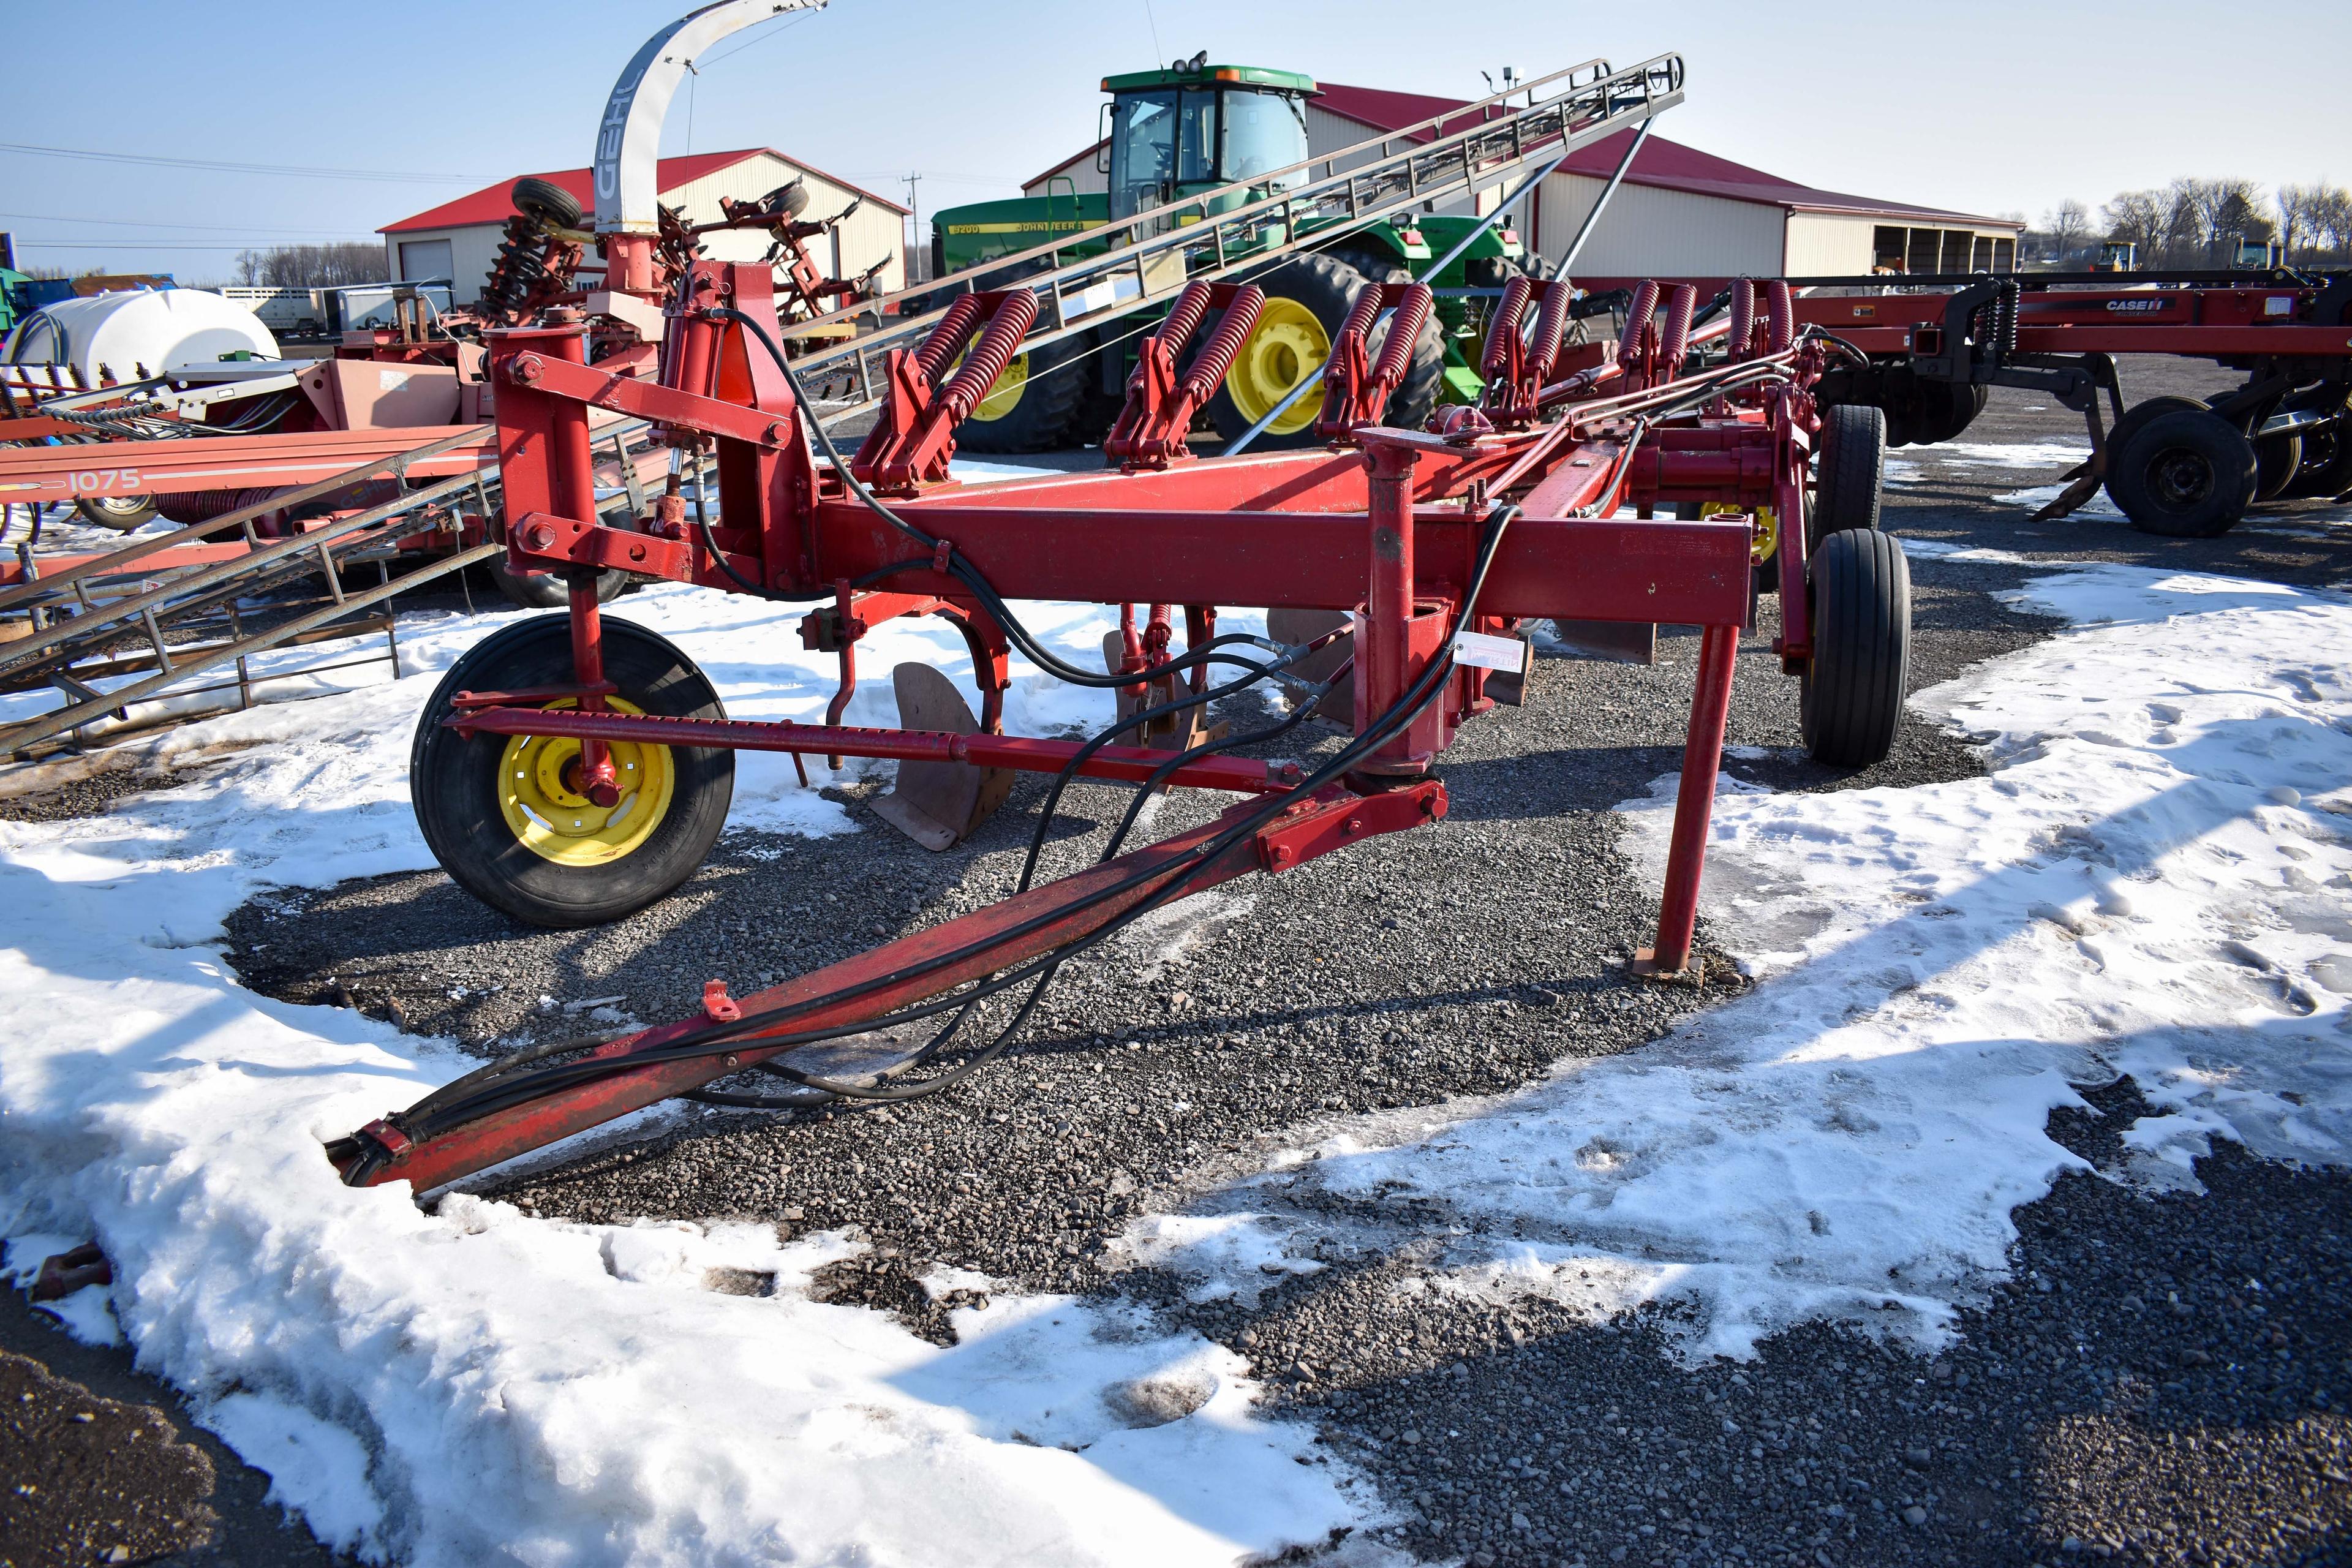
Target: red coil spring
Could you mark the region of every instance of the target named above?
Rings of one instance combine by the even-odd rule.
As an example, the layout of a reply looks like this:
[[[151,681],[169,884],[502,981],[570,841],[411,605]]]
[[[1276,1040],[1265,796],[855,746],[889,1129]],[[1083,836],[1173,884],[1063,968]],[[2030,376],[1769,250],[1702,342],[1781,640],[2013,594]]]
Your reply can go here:
[[[1756,317],[1756,292],[1753,279],[1744,277],[1733,280],[1729,331],[1727,341],[1729,359],[1735,361],[1745,360],[1750,354]]]
[[[917,351],[917,363],[929,382],[936,384],[943,370],[961,350],[982,310],[982,303],[970,294],[955,300],[938,325]]]
[[[1004,296],[987,327],[941,395],[940,401],[951,419],[961,420],[983,398],[1013,358],[1036,316],[1038,306],[1035,295],[1025,289]]]
[[[1680,374],[1686,353],[1690,331],[1696,307],[1696,290],[1694,285],[1677,284],[1669,291],[1661,347],[1661,363],[1664,374],[1671,377]]]
[[[1209,307],[1213,286],[1202,281],[1188,283],[1154,337],[1174,355],[1180,355],[1192,339]]]
[[[1515,273],[1507,281],[1490,325],[1482,356],[1481,376],[1490,383],[1503,377],[1508,365],[1511,343],[1518,337],[1526,307],[1534,285],[1525,274]]]
[[[1428,285],[1416,283],[1406,286],[1402,299],[1398,302],[1378,362],[1373,370],[1373,382],[1381,388],[1392,388],[1400,382],[1410,363],[1419,337],[1432,312],[1434,299]]]
[[[1643,279],[1635,288],[1628,311],[1620,346],[1620,360],[1630,361],[1638,355],[1645,331],[1655,310],[1659,294],[1659,286],[1654,279]]]
[[[1197,403],[1208,398],[1222,382],[1261,314],[1265,297],[1263,290],[1253,284],[1239,289],[1226,308],[1219,325],[1184,378],[1181,390]]]
[[[1570,286],[1565,278],[1556,280],[1547,293],[1539,308],[1528,352],[1528,363],[1538,383],[1548,379],[1559,355],[1568,325],[1573,302]]]
[[[1335,348],[1339,342],[1351,335],[1360,338],[1367,336],[1381,308],[1383,292],[1382,286],[1375,284],[1367,287],[1358,294],[1334,341]]]
[[[1767,295],[1768,352],[1777,353],[1786,351],[1792,344],[1794,330],[1792,296],[1786,280],[1775,279],[1769,283]]]

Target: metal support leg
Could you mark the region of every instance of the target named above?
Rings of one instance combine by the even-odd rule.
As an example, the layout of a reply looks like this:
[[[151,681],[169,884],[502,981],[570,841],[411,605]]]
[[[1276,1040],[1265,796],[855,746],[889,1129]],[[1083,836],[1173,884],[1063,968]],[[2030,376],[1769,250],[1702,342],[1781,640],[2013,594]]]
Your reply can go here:
[[[1694,700],[1673,825],[1657,937],[1654,947],[1636,955],[1637,971],[1671,974],[1685,967],[1694,940],[1697,896],[1711,816],[1712,800],[1718,774],[1738,641],[1738,627],[1710,626],[1704,629]]]
[[[602,658],[600,609],[596,597],[596,572],[592,568],[573,570],[569,585],[571,626],[575,679],[583,687],[599,687],[604,679]],[[591,738],[581,741],[579,790],[598,806],[608,809],[619,802],[615,771],[607,742]],[[578,700],[580,708],[590,712],[604,710],[603,696],[592,693]]]

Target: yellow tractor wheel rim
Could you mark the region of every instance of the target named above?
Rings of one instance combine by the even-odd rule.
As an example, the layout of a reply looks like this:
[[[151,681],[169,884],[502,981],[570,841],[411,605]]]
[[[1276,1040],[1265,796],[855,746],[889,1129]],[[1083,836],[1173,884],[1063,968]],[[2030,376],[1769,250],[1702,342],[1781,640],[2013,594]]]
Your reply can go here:
[[[521,735],[510,738],[501,756],[499,797],[502,815],[517,839],[535,855],[563,867],[591,867],[620,860],[641,847],[661,823],[670,806],[677,775],[668,746],[615,742],[609,746],[621,797],[612,807],[598,807],[572,787],[582,744],[576,738]],[[644,710],[620,699],[607,697],[605,705],[615,712],[638,713]],[[568,698],[549,705],[551,709],[572,709],[576,701]]]
[[[1321,369],[1330,353],[1330,339],[1316,314],[1298,300],[1280,296],[1267,298],[1251,334],[1236,356],[1225,381],[1237,412],[1253,426],[1282,401],[1299,382]],[[1324,395],[1319,384],[1269,425],[1269,434],[1288,435],[1310,426],[1320,417]]]
[[[982,422],[992,422],[1006,416],[1022,401],[1029,374],[1029,355],[1024,353],[1013,356],[969,417]]]
[[[1770,508],[1749,509],[1734,503],[1706,502],[1701,506],[1701,519],[1723,515],[1741,515],[1752,511],[1751,536],[1751,563],[1760,566],[1776,554],[1779,540],[1779,528],[1776,511]]]

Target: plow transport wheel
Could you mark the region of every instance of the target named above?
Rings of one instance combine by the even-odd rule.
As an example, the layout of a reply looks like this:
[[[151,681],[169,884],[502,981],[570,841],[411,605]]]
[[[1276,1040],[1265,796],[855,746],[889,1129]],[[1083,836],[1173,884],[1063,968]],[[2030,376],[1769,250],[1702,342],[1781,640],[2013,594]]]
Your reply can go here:
[[[971,835],[1004,802],[1013,784],[1013,770],[978,767],[970,763],[900,762],[893,789],[873,801],[876,814],[928,849],[942,852]],[[903,729],[971,733],[981,729],[968,704],[949,679],[929,666],[912,662],[897,666],[892,675]]]
[[[450,877],[486,902],[530,924],[563,929],[618,919],[667,896],[701,863],[724,824],[731,797],[733,755],[726,750],[625,743],[611,746],[621,798],[610,808],[595,806],[579,789],[579,742],[565,738],[459,733],[444,726],[454,694],[567,685],[573,678],[568,616],[547,616],[509,627],[474,647],[449,670],[421,717],[411,753],[413,804],[424,837]],[[616,711],[723,720],[725,711],[705,677],[667,640],[623,620],[604,619],[602,631],[605,677],[620,689],[606,703]]]
[[[1876,530],[1852,529],[1827,534],[1808,569],[1813,655],[1801,682],[1801,725],[1806,750],[1813,760],[1832,767],[1859,768],[1883,761],[1891,749],[1906,694],[1911,618],[1907,563],[1895,539]]]

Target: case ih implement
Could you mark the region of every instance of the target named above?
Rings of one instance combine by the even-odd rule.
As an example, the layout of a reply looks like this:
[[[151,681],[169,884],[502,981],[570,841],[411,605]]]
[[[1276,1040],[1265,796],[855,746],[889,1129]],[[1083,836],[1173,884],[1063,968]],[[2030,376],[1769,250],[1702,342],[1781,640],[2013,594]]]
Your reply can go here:
[[[1797,300],[1798,320],[1835,334],[1869,354],[1869,363],[1833,367],[1821,388],[1825,401],[1874,405],[1886,411],[1891,442],[1933,443],[1958,435],[1996,384],[2044,391],[2084,416],[2093,452],[2036,520],[2066,516],[2102,486],[2137,528],[2166,536],[2210,536],[2228,531],[2255,500],[2352,492],[2352,275],[2226,272],[2131,274],[2127,282],[2110,273],[1916,278],[1888,292],[1889,277],[1791,279],[1798,286],[1834,289]],[[2203,358],[2247,374],[2242,387],[2205,402],[2168,395],[2126,406],[2113,356],[2128,353]],[[2097,400],[2104,390],[2113,423],[2103,424]]]
[[[330,1146],[345,1182],[433,1188],[673,1095],[754,1106],[802,1101],[703,1086],[753,1070],[825,1095],[891,1100],[938,1092],[1003,1049],[1064,961],[1171,901],[1246,873],[1289,874],[1324,854],[1444,817],[1449,795],[1435,766],[1458,726],[1516,697],[1534,617],[1703,628],[1657,940],[1643,962],[1660,972],[1685,968],[1738,637],[1767,576],[1782,601],[1782,668],[1802,680],[1806,739],[1817,757],[1853,764],[1885,753],[1902,701],[1909,584],[1899,550],[1874,528],[1883,433],[1875,411],[1849,407],[1822,422],[1811,392],[1836,346],[1798,332],[1786,288],[1740,290],[1741,353],[1718,368],[1684,374],[1696,291],[1643,285],[1622,338],[1595,367],[1556,374],[1568,285],[1514,280],[1488,337],[1488,397],[1418,431],[1372,423],[1411,349],[1402,332],[1365,352],[1373,310],[1425,314],[1427,288],[1404,286],[1355,312],[1328,362],[1323,449],[1201,459],[1168,433],[1223,373],[1255,305],[1250,289],[1186,289],[1128,390],[1126,464],[1101,473],[964,485],[945,478],[956,428],[1034,321],[1029,289],[975,294],[887,364],[887,406],[854,459],[832,450],[782,353],[768,268],[695,262],[672,297],[658,381],[589,367],[580,325],[514,329],[490,339],[512,562],[572,576],[571,608],[491,637],[452,668],[418,726],[411,788],[427,840],[459,883],[522,920],[559,926],[614,919],[663,897],[696,868],[723,825],[737,749],[900,759],[900,791],[978,818],[1013,771],[1202,789],[1240,796],[1221,816],[1160,843],[1119,854],[1132,812],[1093,868],[1011,899],[740,999],[714,979],[698,1016],[600,1042],[530,1047]],[[707,679],[671,645],[599,609],[593,577],[608,567],[814,606],[803,636],[840,647],[848,677],[858,637],[896,614],[945,614],[971,639],[986,720],[891,731],[728,720]],[[1216,632],[1217,604],[1346,616],[1347,659],[1269,729],[1175,748],[1110,742],[1332,651],[1339,632],[1297,645]],[[630,527],[596,521],[586,431],[600,410],[648,419],[685,452],[716,454],[719,515],[692,517],[675,489]],[[1091,742],[1003,737],[996,721],[1013,647],[1049,674],[1089,687],[1165,693]],[[1108,674],[1076,668],[1036,643],[1008,602],[1021,598],[1151,606]],[[847,1080],[795,1065],[811,1047],[926,1020],[940,1026],[926,1045]],[[1352,737],[1330,756],[1292,764],[1233,754],[1276,739],[1344,686],[1352,699]],[[959,1030],[992,997],[1013,1010],[992,1038],[965,1043]],[[1182,378],[1168,374],[1192,332],[1207,346]],[[1807,482],[1817,436],[1824,441],[1819,494]]]

